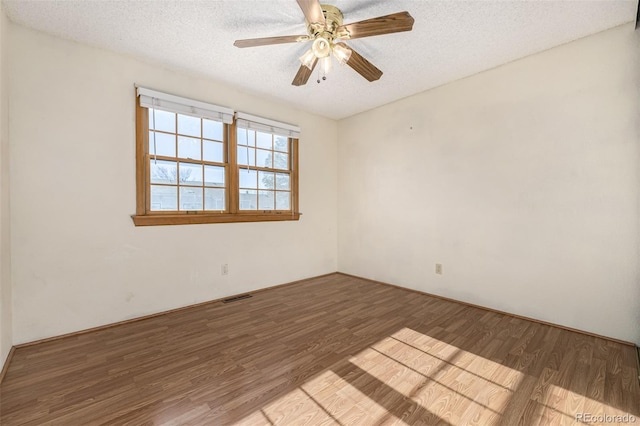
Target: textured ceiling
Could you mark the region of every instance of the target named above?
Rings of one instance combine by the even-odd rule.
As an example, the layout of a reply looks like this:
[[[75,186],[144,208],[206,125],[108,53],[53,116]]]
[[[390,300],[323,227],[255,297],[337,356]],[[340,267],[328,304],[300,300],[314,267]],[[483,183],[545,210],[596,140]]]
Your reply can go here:
[[[414,31],[353,40],[348,44],[384,72],[380,80],[370,83],[347,66],[335,66],[325,82],[317,85],[315,72],[306,86],[294,87],[291,82],[299,66],[298,58],[309,46],[308,42],[240,49],[233,46],[234,39],[305,34],[304,17],[295,0],[220,0],[216,1],[164,0],[3,0],[9,19],[19,24],[72,40],[164,63],[171,67],[202,73],[216,80],[237,86],[247,92],[286,102],[307,111],[336,119],[340,119],[570,41],[635,20],[637,0],[575,1],[516,1],[336,0],[330,2],[342,10],[347,23],[406,10],[415,18]]]

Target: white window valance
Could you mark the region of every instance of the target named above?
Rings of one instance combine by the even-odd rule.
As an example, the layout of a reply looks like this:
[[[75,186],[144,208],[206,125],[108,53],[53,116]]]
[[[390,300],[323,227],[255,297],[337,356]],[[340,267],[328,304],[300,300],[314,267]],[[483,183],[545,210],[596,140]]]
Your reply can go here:
[[[271,133],[282,136],[294,138],[299,138],[300,134],[300,128],[294,125],[293,125],[240,112],[236,112],[236,123],[237,127],[247,129]]]
[[[193,100],[137,86],[136,85],[137,93],[140,99],[140,106],[148,108],[156,108],[172,112],[216,120],[229,124],[233,122],[234,110],[209,103]]]

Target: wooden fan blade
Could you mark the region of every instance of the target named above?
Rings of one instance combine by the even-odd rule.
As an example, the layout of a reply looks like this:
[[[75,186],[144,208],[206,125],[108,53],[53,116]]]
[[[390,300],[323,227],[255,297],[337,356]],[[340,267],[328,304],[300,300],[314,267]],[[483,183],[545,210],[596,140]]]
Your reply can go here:
[[[318,61],[317,57],[313,62],[311,70],[304,65],[301,65],[297,73],[292,82],[292,85],[297,86],[305,85],[313,71]]]
[[[347,63],[347,64],[366,79],[371,82],[377,80],[382,76],[383,72],[376,67],[366,59],[344,43],[337,43],[345,48],[349,49],[351,51],[351,55]]]
[[[414,19],[407,11],[397,13],[361,21],[338,27],[337,32],[343,39],[352,39],[394,33],[396,32],[411,31],[414,23]],[[343,37],[341,33],[346,33],[349,35]]]
[[[306,41],[310,38],[306,35],[301,36],[287,36],[271,37],[261,38],[247,39],[237,40],[234,42],[234,46],[241,48],[270,45],[287,43],[291,43],[301,41]]]
[[[325,20],[324,16],[319,0],[296,0],[301,9],[305,17],[309,23],[318,23],[324,26],[325,24]]]

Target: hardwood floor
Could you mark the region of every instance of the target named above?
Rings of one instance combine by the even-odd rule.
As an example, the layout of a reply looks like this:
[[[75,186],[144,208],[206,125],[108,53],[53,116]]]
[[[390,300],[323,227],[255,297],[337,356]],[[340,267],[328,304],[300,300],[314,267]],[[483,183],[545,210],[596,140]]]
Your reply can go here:
[[[634,348],[626,345],[338,274],[254,294],[251,298],[227,304],[217,302],[111,328],[17,349],[0,388],[1,425],[224,425],[228,424],[265,425],[368,425],[381,424],[502,425],[576,424],[576,413],[597,416],[631,416],[640,425],[640,393]]]

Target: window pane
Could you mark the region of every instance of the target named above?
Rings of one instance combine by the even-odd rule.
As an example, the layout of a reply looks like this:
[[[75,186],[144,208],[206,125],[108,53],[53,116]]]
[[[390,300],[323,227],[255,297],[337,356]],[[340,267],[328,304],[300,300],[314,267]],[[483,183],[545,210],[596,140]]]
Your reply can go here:
[[[168,161],[156,160],[152,158],[150,160],[150,169],[151,183],[176,184],[177,182],[177,163]]]
[[[239,183],[241,188],[257,188],[257,173],[255,170],[241,169],[239,171]]]
[[[278,135],[274,136],[274,149],[278,151],[288,152],[289,151],[289,147],[288,138],[287,138],[283,136],[276,136]]]
[[[272,172],[268,172],[260,171],[259,174],[258,178],[258,182],[259,188],[264,189],[274,189],[274,173]]]
[[[205,166],[205,182],[204,180],[206,186],[219,186],[223,187],[225,184],[225,168],[216,166]]]
[[[255,166],[255,148],[249,148],[246,146],[238,146],[237,151],[237,158],[238,164],[243,165],[248,165]]]
[[[259,132],[257,134],[257,146],[261,148],[269,149],[269,150],[273,149],[272,142],[272,134],[271,134]]]
[[[218,162],[224,162],[223,147],[223,143],[219,142],[214,142],[203,140],[203,160],[207,161]]]
[[[248,130],[240,128],[238,128],[237,131],[237,143],[238,145],[242,145],[255,146],[255,131]]]
[[[221,211],[225,210],[225,190],[216,188],[205,188],[205,210],[217,210]]]
[[[203,166],[198,164],[184,163],[179,163],[179,174],[180,184],[193,185],[198,185],[202,186],[203,180]]]
[[[202,188],[186,187],[180,187],[180,210],[184,211],[187,210],[203,210],[203,192]]]
[[[151,210],[158,211],[166,210],[175,211],[177,210],[177,187],[173,186],[163,186],[151,185],[150,190],[151,197],[150,204]]]
[[[276,189],[283,190],[289,190],[290,188],[290,178],[289,174],[283,173],[276,173]]]
[[[240,210],[257,210],[257,191],[253,190],[240,190]]]
[[[201,131],[200,127],[201,123],[201,119],[199,118],[186,115],[178,114],[178,133],[184,135],[200,137],[201,135]]]
[[[211,120],[207,119],[203,119],[203,137],[209,139],[213,139],[221,141],[223,140],[223,123],[221,122]]]
[[[288,170],[289,168],[289,158],[288,154],[286,154],[275,152],[274,155],[274,165],[273,167],[277,169]]]
[[[276,210],[289,210],[291,209],[290,202],[290,194],[289,192],[285,192],[277,191],[276,194]]]
[[[274,210],[274,191],[259,191],[258,202],[259,202],[258,207],[259,210]]]
[[[174,157],[176,156],[176,152],[175,135],[150,131],[149,134],[149,154],[153,156],[153,155]],[[154,135],[155,137],[155,150],[154,147]]]
[[[182,158],[188,158],[197,160],[201,160],[200,151],[200,139],[197,139],[179,136],[178,139],[178,156]]]
[[[259,149],[257,151],[257,165],[260,167],[265,167],[272,168],[273,166],[272,162],[273,158],[273,152]]]
[[[175,113],[168,112],[156,109],[149,109],[148,113],[149,117],[149,129],[152,130],[154,129],[154,119],[155,121],[155,129],[168,132],[175,133],[176,127],[175,129],[176,117]],[[155,111],[155,117],[153,116]]]

